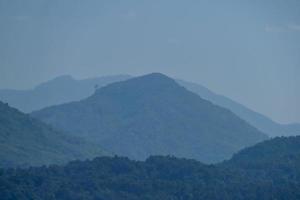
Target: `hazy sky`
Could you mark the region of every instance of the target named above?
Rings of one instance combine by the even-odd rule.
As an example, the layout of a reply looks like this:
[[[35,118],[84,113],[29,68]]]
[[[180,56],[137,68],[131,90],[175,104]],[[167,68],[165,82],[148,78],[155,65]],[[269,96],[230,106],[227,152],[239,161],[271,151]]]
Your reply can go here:
[[[137,75],[153,72],[161,72],[171,76],[199,83],[218,93],[223,94],[249,107],[266,115],[279,122],[300,122],[300,1],[296,0],[237,0],[233,1],[169,0],[93,0],[0,0],[0,88],[29,88],[41,82],[63,74],[69,74],[77,78],[118,74],[126,74]]]

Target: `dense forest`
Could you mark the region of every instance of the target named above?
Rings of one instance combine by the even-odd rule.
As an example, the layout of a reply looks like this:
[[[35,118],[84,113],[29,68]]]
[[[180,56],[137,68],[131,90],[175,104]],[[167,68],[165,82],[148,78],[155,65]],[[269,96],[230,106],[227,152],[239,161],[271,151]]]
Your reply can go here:
[[[153,156],[144,161],[133,161],[123,157],[100,157],[90,161],[74,161],[64,166],[34,167],[26,169],[4,169],[0,171],[0,193],[3,200],[41,199],[46,200],[51,199],[74,200],[78,199],[109,200],[142,200],[193,200],[210,199],[214,200],[239,199],[282,199],[291,200],[300,198],[300,137],[290,137],[288,138],[276,138],[245,149],[235,155],[231,160],[215,165],[206,165],[194,160],[183,159],[167,156]]]

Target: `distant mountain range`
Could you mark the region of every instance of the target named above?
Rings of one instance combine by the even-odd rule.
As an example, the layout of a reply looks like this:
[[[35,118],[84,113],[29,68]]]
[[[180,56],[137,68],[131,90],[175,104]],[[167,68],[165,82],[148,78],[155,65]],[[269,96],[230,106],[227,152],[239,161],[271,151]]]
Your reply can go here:
[[[101,77],[81,80],[76,80],[69,76],[61,76],[47,82],[41,84],[32,90],[0,90],[0,100],[7,102],[12,106],[19,109],[24,112],[28,113],[37,110],[50,106],[75,101],[79,101],[92,95],[97,87],[101,87],[110,83],[128,79],[133,77],[127,75],[118,75],[114,76]],[[251,110],[244,106],[224,96],[216,94],[201,85],[181,80],[177,80],[177,82],[191,91],[197,94],[204,99],[208,100],[222,107],[227,108],[246,121],[271,137],[285,135],[296,135],[300,134],[300,124],[287,124],[287,125],[276,123],[269,118],[261,114]]]
[[[215,105],[182,87],[172,79],[164,75],[157,73],[147,75],[111,84],[97,90],[95,94],[88,98],[83,100],[50,107],[32,113],[32,116],[37,118],[49,124],[58,129],[66,131],[70,134],[80,136],[95,142],[106,149],[119,155],[127,156],[133,159],[145,159],[151,155],[174,155],[179,157],[194,158],[204,162],[215,162],[230,158],[231,155],[244,147],[252,145],[267,138],[267,136],[234,114],[229,110]]]
[[[232,100],[224,96],[215,94],[206,88],[198,84],[180,80],[177,82],[191,91],[197,94],[203,98],[208,100],[215,104],[225,108],[229,109],[237,115],[243,119],[263,132],[268,134],[271,137],[277,136],[281,136],[300,135],[300,124],[294,123],[296,124],[280,124],[275,122],[269,118],[244,106],[243,105]]]
[[[206,165],[193,160],[159,156],[151,157],[143,162],[139,162],[120,157],[108,157],[97,158],[91,161],[72,162],[64,166],[57,166],[34,168],[23,170],[0,170],[0,192],[2,200],[21,199],[39,199],[48,200],[55,199],[59,200],[74,199],[95,199],[118,200],[137,200],[141,199],[150,200],[222,200],[259,200],[263,199],[298,200],[300,193],[300,136],[287,138],[277,138],[263,142],[243,150],[235,155],[231,160],[215,165]]]
[[[8,89],[0,90],[0,99],[1,101],[9,103],[9,105],[18,109],[23,112],[27,113],[44,108],[48,106],[56,105],[73,101],[77,101],[87,97],[94,93],[94,92],[97,87],[101,87],[110,83],[123,80],[130,78],[130,76],[126,75],[122,75],[110,76],[80,80],[74,80],[71,76],[65,75],[51,80],[41,84],[31,90],[14,90]]]
[[[10,107],[6,104],[0,102],[0,167],[19,167],[36,166],[52,164],[62,164],[75,159],[85,159],[103,155],[109,155],[97,146],[87,142],[79,138],[61,133],[57,131],[45,124],[31,117],[27,114],[24,114],[15,109]]]

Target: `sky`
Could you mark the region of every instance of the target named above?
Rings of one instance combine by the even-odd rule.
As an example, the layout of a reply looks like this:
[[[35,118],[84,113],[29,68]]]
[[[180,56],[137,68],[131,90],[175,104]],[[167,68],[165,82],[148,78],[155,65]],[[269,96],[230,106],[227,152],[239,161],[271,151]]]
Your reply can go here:
[[[22,89],[31,88],[39,83],[67,73],[79,79],[90,77],[120,74],[140,75],[152,72],[160,72],[170,76],[201,84],[215,92],[226,96],[281,123],[300,122],[300,1],[296,0],[183,0],[79,0],[0,0],[0,88],[9,88]]]

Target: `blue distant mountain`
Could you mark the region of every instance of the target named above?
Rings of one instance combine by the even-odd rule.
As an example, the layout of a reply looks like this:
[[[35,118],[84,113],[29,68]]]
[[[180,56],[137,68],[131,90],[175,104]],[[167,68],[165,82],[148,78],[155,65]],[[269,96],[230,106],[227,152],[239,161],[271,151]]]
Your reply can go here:
[[[208,100],[215,104],[231,110],[233,112],[240,117],[263,132],[268,134],[270,137],[279,136],[283,136],[300,135],[300,124],[294,123],[296,124],[280,124],[275,122],[269,118],[263,115],[248,108],[243,105],[232,100],[222,95],[219,95],[214,93],[208,89],[198,84],[185,81],[181,80],[178,80],[178,83],[182,85],[191,91],[197,94],[203,98]]]
[[[94,93],[94,92],[97,87],[101,87],[110,83],[123,80],[130,78],[130,76],[126,75],[121,75],[109,76],[79,80],[75,80],[75,79],[68,75],[63,75],[51,80],[41,84],[31,90],[14,90],[8,89],[0,90],[0,99],[1,101],[9,103],[9,105],[18,109],[23,112],[28,113],[32,112],[32,111],[41,109],[48,106],[56,105],[73,101],[77,101],[87,97]]]
[[[95,92],[97,86],[99,88],[110,83],[121,81],[131,78],[133,76],[125,75],[108,76],[86,79],[80,80],[76,80],[70,76],[65,75],[46,82],[39,85],[35,88],[31,90],[0,90],[0,100],[7,102],[12,106],[24,112],[29,113],[49,106],[81,100],[90,96]],[[199,84],[189,82],[181,80],[177,80],[178,83],[193,92],[197,94],[204,99],[208,100],[217,105],[229,109],[238,116],[257,128],[272,137],[274,136],[291,135],[296,135],[300,134],[300,124],[280,124],[273,121],[269,118],[248,108],[241,104],[221,95],[216,94],[208,89]]]
[[[142,160],[151,155],[174,155],[180,157],[193,158],[205,162],[216,162],[230,158],[232,154],[245,147],[254,144],[267,138],[267,136],[237,116],[229,110],[213,104],[181,86],[174,80],[162,74],[154,73],[143,76],[110,84],[97,90],[93,95],[83,100],[50,107],[32,113],[32,116],[70,134],[83,137],[96,143],[100,146],[111,152],[134,159]]]

